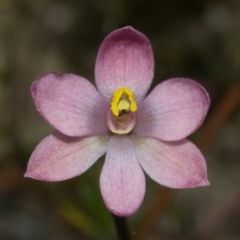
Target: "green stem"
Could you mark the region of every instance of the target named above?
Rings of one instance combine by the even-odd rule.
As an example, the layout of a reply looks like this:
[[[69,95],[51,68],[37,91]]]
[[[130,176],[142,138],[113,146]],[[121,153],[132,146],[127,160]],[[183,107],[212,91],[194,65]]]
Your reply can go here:
[[[118,238],[120,240],[130,240],[129,232],[127,224],[126,219],[125,217],[119,217],[113,214],[112,213],[115,224],[117,232]]]

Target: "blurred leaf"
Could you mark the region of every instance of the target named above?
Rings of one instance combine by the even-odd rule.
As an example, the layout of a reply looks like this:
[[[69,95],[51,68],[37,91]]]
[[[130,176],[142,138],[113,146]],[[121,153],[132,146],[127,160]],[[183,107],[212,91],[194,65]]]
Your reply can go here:
[[[60,211],[66,221],[68,221],[68,223],[84,233],[85,234],[92,237],[95,235],[95,226],[93,222],[89,216],[80,209],[70,203],[65,203]]]

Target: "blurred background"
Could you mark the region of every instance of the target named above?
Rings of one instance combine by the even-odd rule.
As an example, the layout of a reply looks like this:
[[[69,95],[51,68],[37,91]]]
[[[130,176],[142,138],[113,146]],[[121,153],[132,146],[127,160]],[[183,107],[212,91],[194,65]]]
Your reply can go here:
[[[117,239],[111,215],[103,203],[99,189],[99,179],[103,158],[99,161],[83,175],[67,181],[55,183],[48,183],[23,178],[30,154],[41,139],[54,131],[40,116],[36,110],[29,89],[34,79],[46,72],[53,71],[62,73],[69,72],[81,75],[94,82],[94,64],[99,45],[107,34],[116,29],[127,25],[131,25],[148,36],[153,46],[156,66],[155,70],[154,85],[165,79],[173,77],[187,77],[195,79],[205,87],[211,96],[212,104],[206,120],[201,128],[189,138],[203,151],[207,161],[209,180],[212,186],[193,189],[173,190],[160,186],[147,177],[147,191],[143,204],[135,214],[127,219],[132,240],[240,240],[240,79],[240,0],[232,0],[123,0],[0,0],[0,190],[0,240],[100,240]]]

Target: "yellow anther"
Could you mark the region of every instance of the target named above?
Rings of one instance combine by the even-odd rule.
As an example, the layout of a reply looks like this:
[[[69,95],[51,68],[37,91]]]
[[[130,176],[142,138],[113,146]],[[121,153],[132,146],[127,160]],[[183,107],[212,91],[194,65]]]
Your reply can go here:
[[[117,116],[123,112],[130,112],[128,111],[135,112],[137,109],[137,105],[132,92],[130,89],[126,88],[120,88],[114,92],[111,103],[111,109],[114,115]]]
[[[119,111],[124,111],[122,110],[129,111],[130,109],[130,101],[127,99],[120,99],[120,100],[117,106]]]

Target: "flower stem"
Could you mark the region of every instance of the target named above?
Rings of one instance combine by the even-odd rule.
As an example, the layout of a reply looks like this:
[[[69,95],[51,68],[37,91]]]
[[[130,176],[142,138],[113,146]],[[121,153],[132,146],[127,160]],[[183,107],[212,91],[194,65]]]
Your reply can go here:
[[[129,232],[127,224],[126,219],[125,217],[119,217],[113,214],[112,214],[115,224],[117,232],[118,238],[120,240],[130,240]]]

